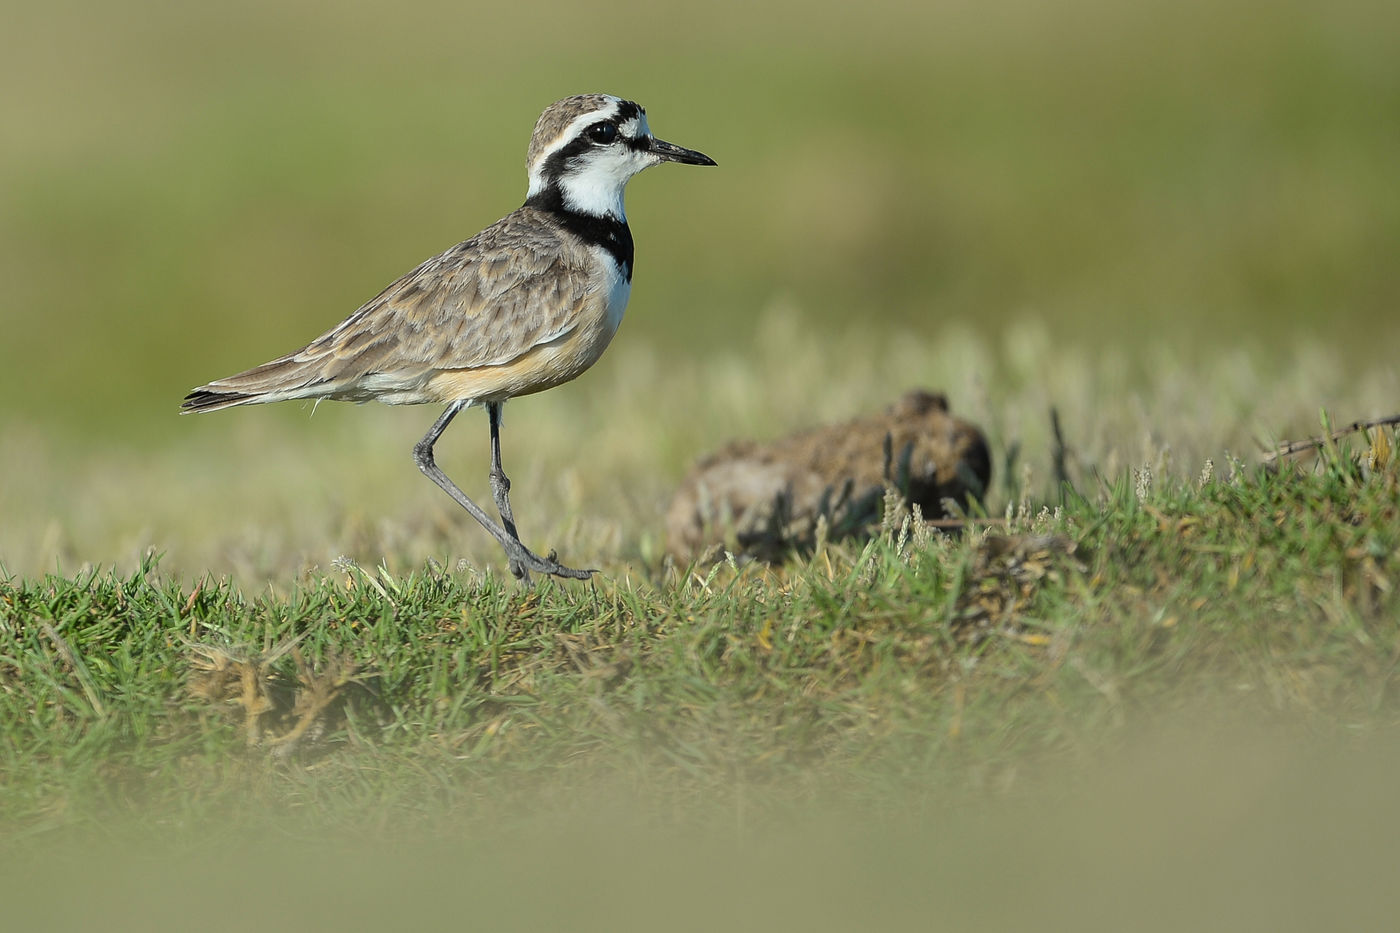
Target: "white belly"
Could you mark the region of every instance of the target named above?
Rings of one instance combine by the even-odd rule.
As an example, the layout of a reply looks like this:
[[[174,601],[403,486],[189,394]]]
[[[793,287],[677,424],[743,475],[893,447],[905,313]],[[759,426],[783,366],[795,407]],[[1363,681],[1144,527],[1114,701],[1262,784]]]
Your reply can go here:
[[[609,277],[605,287],[606,302],[605,317],[609,338],[616,332],[622,320],[630,295],[631,283],[625,271],[614,262],[611,256],[605,254],[601,262],[608,271]]]

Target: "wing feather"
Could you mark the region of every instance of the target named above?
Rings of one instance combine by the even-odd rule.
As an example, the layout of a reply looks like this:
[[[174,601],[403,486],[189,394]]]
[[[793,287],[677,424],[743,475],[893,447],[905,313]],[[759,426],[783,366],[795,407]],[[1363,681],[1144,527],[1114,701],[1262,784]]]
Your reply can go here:
[[[383,290],[331,330],[298,351],[245,372],[209,383],[192,392],[187,407],[203,408],[295,398],[381,399],[424,402],[412,395],[438,373],[507,365],[576,328],[585,312],[595,278],[587,251],[572,248],[530,208],[522,208],[466,241],[425,262]]]

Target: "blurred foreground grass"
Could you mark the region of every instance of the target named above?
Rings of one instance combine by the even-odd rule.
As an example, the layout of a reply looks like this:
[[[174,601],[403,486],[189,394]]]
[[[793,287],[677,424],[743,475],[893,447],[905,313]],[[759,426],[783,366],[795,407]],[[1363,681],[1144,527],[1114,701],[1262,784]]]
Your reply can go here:
[[[659,826],[638,818],[634,796],[619,788],[582,786],[504,829],[427,835],[378,826],[298,832],[286,817],[271,826],[245,807],[234,810],[227,825],[189,827],[183,844],[173,845],[150,826],[113,820],[100,835],[0,850],[0,886],[11,922],[29,929],[147,931],[260,927],[362,929],[407,924],[442,929],[469,921],[502,930],[675,931],[798,929],[814,931],[984,929],[1175,931],[1215,927],[1258,933],[1389,927],[1397,906],[1391,878],[1397,821],[1391,789],[1398,760],[1393,748],[1312,739],[1238,720],[1231,726],[1150,730],[1091,776],[1048,774],[1035,793],[973,807],[955,800],[875,821],[835,798],[821,808],[793,808],[799,819],[746,825],[740,792],[714,802],[707,826]],[[83,897],[70,897],[74,878],[81,878]]]

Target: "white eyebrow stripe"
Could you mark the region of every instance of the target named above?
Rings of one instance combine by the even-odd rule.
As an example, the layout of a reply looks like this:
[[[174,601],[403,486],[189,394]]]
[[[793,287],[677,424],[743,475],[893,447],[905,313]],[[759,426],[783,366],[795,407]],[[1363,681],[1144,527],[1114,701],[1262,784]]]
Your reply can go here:
[[[554,153],[577,137],[580,130],[584,127],[607,117],[616,115],[622,102],[620,98],[608,96],[611,109],[596,109],[575,118],[562,130],[551,144],[540,151],[534,163],[530,166],[528,195],[532,195],[543,189],[543,179],[539,174],[540,167],[544,165]]]

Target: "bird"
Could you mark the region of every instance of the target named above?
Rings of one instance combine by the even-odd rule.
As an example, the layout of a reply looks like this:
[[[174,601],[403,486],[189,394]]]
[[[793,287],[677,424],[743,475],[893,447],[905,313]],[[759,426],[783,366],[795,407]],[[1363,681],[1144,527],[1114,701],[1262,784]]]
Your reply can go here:
[[[655,138],[643,106],[606,93],[566,97],[546,107],[536,122],[527,151],[528,187],[524,205],[474,236],[421,263],[350,314],[344,321],[298,350],[238,374],[211,381],[188,392],[181,405],[181,414],[296,399],[445,405],[444,411],[412,449],[416,466],[498,540],[514,577],[529,584],[531,572],[568,579],[589,579],[596,571],[561,565],[554,550],[541,557],[521,543],[509,497],[511,485],[502,465],[500,442],[502,407],[508,400],[552,388],[578,377],[598,360],[618,330],[629,298],[635,248],[624,210],[624,187],[634,175],[656,164],[717,165],[708,155]],[[455,417],[471,406],[485,407],[490,433],[489,483],[500,518],[499,524],[461,490],[434,461],[434,445]]]

